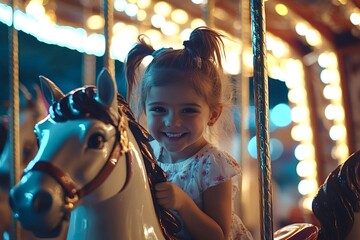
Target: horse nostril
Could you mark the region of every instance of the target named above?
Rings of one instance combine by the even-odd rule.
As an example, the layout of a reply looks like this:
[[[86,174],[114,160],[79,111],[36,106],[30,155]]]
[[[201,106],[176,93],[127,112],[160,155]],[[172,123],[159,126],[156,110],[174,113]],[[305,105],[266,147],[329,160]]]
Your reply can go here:
[[[50,194],[48,192],[44,191],[38,191],[34,196],[32,202],[32,207],[34,212],[36,212],[40,213],[48,211],[51,208],[52,204],[52,198]]]

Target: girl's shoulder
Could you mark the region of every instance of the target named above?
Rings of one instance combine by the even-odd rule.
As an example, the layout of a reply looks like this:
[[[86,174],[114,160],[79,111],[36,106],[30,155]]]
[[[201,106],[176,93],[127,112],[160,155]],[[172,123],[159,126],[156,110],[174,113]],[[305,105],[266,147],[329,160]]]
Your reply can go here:
[[[240,166],[236,160],[227,152],[219,148],[214,145],[209,143],[206,147],[204,147],[203,151],[201,151],[194,157],[202,158],[207,161],[216,163],[216,165],[222,165],[229,166],[233,167],[240,172]]]
[[[219,184],[241,174],[240,164],[235,160],[232,156],[226,152],[211,144],[209,144],[195,155],[195,161],[199,169],[198,171],[201,175],[201,184],[203,191],[211,187]]]

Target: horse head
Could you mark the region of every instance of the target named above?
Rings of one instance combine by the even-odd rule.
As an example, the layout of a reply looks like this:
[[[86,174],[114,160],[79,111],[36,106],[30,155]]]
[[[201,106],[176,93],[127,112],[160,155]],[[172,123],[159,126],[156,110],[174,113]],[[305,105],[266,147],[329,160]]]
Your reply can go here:
[[[87,195],[88,191],[96,189],[100,182],[107,178],[114,166],[119,165],[117,169],[123,173],[116,176],[126,176],[126,164],[123,149],[127,146],[120,146],[120,137],[118,129],[125,119],[119,116],[117,102],[117,91],[116,86],[107,71],[103,71],[97,82],[97,90],[91,86],[74,90],[65,96],[56,85],[45,77],[40,77],[42,91],[50,107],[49,115],[35,126],[35,132],[39,145],[39,149],[36,155],[24,171],[21,183],[11,191],[11,205],[15,216],[22,224],[24,228],[32,231],[39,236],[57,234],[63,219],[68,217],[68,213],[78,201],[100,201],[119,192],[127,177],[121,179],[117,178],[118,183],[122,180],[123,184],[113,184],[114,188],[97,189],[101,194]]]

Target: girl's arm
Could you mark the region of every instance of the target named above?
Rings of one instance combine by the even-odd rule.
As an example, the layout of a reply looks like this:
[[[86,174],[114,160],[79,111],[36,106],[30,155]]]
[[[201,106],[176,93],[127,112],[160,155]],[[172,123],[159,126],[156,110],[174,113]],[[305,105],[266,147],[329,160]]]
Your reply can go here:
[[[166,208],[169,208],[177,211],[180,215],[191,235],[195,239],[214,239],[218,240],[223,239],[227,239],[229,235],[231,226],[231,214],[232,204],[231,200],[232,188],[231,179],[214,187],[211,187],[203,193],[203,203],[204,211],[197,207],[194,201],[179,187],[175,184],[167,182],[157,184],[155,188],[157,192],[156,195],[160,205]]]

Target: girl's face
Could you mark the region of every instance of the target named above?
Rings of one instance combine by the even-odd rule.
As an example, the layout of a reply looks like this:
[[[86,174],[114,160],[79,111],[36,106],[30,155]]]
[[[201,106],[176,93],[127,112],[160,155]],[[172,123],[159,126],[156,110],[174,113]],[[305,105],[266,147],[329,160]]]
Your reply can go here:
[[[152,87],[149,92],[145,104],[145,111],[149,130],[152,135],[160,144],[171,155],[172,159],[185,159],[196,153],[206,142],[203,135],[207,125],[211,125],[218,117],[216,111],[211,111],[204,98],[196,94],[194,90],[189,85],[185,84],[172,83],[166,86]]]

